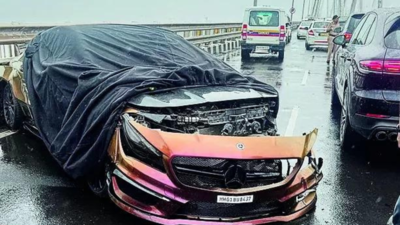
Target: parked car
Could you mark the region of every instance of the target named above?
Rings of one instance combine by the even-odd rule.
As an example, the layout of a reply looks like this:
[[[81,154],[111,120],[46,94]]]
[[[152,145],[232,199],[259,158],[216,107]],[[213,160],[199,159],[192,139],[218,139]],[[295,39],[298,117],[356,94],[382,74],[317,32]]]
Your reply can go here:
[[[306,38],[308,30],[310,27],[313,21],[311,20],[305,20],[307,21],[302,21],[299,27],[298,26],[297,35],[297,39]]]
[[[285,48],[288,40],[286,36],[288,27],[288,17],[284,10],[271,8],[257,7],[253,7],[245,10],[242,28],[241,53],[242,59],[249,59],[251,53],[270,54],[268,53],[278,54],[279,60],[284,60]]]
[[[341,35],[345,35],[346,42],[349,42],[351,39],[354,31],[360,22],[362,18],[365,14],[363,13],[358,13],[356,14],[352,14],[348,19],[344,25],[345,26],[342,26],[340,33]],[[335,54],[333,57],[333,62],[336,63],[338,55],[341,54],[342,54],[342,50],[341,46],[336,46],[337,50],[336,52],[335,50]]]
[[[341,147],[346,148],[351,147],[360,135],[365,139],[383,141],[389,140],[395,143],[397,135],[397,131],[396,127],[399,122],[400,80],[400,9],[377,9],[365,15],[355,30],[349,43],[347,43],[345,35],[340,35],[334,39],[335,44],[342,46],[342,50],[338,52],[336,65],[334,66],[332,84],[332,105],[337,106],[342,108],[341,114],[340,137]]]
[[[293,220],[304,215],[315,207],[317,198],[316,189],[322,177],[322,160],[315,157],[313,146],[316,140],[317,131],[298,137],[279,137],[277,133],[276,118],[279,108],[277,91],[271,87],[270,91],[244,86],[243,78],[238,85],[207,85],[169,86],[165,89],[152,87],[156,77],[152,76],[152,85],[141,89],[146,91],[131,98],[124,105],[124,110],[117,117],[115,130],[111,129],[112,138],[107,147],[107,158],[103,170],[96,171],[96,176],[87,176],[89,187],[96,195],[109,198],[119,207],[132,215],[160,224],[257,224]],[[100,99],[90,100],[93,105],[105,97],[104,89],[109,89],[107,83],[116,76],[119,85],[124,79],[130,80],[139,73],[140,84],[146,81],[153,61],[158,63],[155,67],[157,74],[168,70],[174,62],[209,62],[216,67],[221,66],[225,68],[224,72],[234,77],[234,70],[211,56],[197,48],[171,32],[153,28],[112,25],[102,25],[93,29],[88,26],[75,26],[71,28],[54,28],[40,34],[37,45],[31,44],[28,48],[30,52],[2,64],[0,70],[1,105],[6,117],[5,123],[13,130],[25,128],[40,136],[34,113],[36,106],[42,108],[47,112],[59,113],[61,109],[56,110],[46,107],[59,101],[66,101],[66,95],[61,96],[60,89],[53,88],[59,73],[63,75],[68,70],[67,82],[56,83],[65,90],[72,91],[74,97],[81,94],[79,90],[73,88],[73,75],[80,79],[80,88],[86,91],[84,87],[100,80],[95,78],[101,76],[101,84],[106,87],[91,92],[99,93]],[[200,69],[197,63],[195,69],[178,71],[174,69],[173,74],[162,80],[163,84],[182,73],[193,82],[198,74],[189,72]],[[29,88],[36,88],[34,95],[42,95],[41,91],[45,90],[42,103],[33,107],[32,100],[36,98],[29,93]],[[32,77],[27,75],[27,71],[35,73],[46,81],[32,87]],[[134,62],[151,63],[145,67],[135,66],[130,69],[124,65],[133,56]],[[171,44],[163,39],[160,45],[151,45],[154,39],[147,38],[159,34],[161,39],[167,34]],[[141,51],[150,52],[156,46],[156,60],[152,61],[143,56]],[[30,70],[33,65],[45,62],[46,70]],[[173,61],[168,61],[171,50],[185,55],[175,54]],[[108,52],[119,55],[122,60],[107,56]],[[44,49],[40,54],[35,52],[41,45]],[[173,50],[186,45],[186,51]],[[70,43],[59,46],[58,41]],[[163,68],[161,62],[167,62],[167,67]],[[141,47],[137,52],[136,42]],[[83,70],[87,64],[89,70]],[[55,61],[60,57],[65,60]],[[210,71],[207,78],[213,75]],[[85,62],[78,63],[83,58]],[[52,89],[46,89],[49,84]],[[29,60],[38,60],[33,63]],[[92,51],[87,51],[92,46]]]
[[[306,50],[310,50],[313,48],[327,48],[328,46],[328,40],[329,34],[327,31],[328,25],[329,27],[330,22],[324,21],[315,21],[313,22],[312,22],[307,32],[306,40],[305,45]]]

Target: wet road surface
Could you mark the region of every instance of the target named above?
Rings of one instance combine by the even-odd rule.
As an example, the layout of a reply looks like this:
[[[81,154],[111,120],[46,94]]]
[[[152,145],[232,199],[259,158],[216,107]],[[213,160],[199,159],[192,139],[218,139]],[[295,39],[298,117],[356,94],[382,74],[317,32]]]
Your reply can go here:
[[[331,76],[326,63],[326,51],[306,51],[303,40],[294,40],[288,45],[285,61],[281,64],[275,56],[257,57],[245,62],[240,60],[240,53],[236,52],[221,56],[229,64],[246,75],[251,75],[274,86],[279,90],[281,98],[278,120],[279,134],[284,135],[298,135],[319,128],[319,134],[315,149],[318,156],[324,158],[324,178],[318,189],[318,199],[316,211],[288,224],[299,225],[317,225],[321,224],[354,225],[385,224],[390,216],[395,203],[400,193],[400,154],[393,144],[371,143],[345,152],[340,150],[338,136],[339,111],[330,109]],[[69,224],[73,225],[110,224],[116,225],[125,224],[150,224],[127,214],[108,201],[99,199],[86,190],[82,184],[67,177],[50,155],[42,142],[27,132],[5,133],[0,129],[0,174],[0,225],[38,225]]]

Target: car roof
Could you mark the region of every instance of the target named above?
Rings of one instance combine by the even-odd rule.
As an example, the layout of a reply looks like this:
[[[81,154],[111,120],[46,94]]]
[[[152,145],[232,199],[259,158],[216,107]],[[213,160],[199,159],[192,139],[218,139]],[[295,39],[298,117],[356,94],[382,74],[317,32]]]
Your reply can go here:
[[[267,10],[276,11],[280,11],[284,12],[284,10],[282,9],[277,8],[261,7],[249,7],[251,8],[246,8],[246,11],[253,10]]]

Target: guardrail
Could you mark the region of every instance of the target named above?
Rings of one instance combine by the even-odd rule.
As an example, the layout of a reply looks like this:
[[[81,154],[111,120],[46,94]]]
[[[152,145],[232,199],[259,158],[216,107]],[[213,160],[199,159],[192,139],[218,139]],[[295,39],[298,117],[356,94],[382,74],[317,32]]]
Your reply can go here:
[[[197,23],[195,24],[143,24],[141,25],[158,27],[171,30],[201,48],[211,53],[216,53],[225,52],[233,49],[239,47],[239,41],[242,23],[221,23],[203,24]],[[25,24],[0,24],[0,58],[5,58],[14,57],[20,54],[20,49],[16,44],[23,44],[29,42],[34,36],[43,31],[51,28],[55,26],[63,26],[61,25]],[[292,29],[296,30],[300,22],[292,22]],[[62,24],[65,25],[74,25],[72,24]]]
[[[141,25],[158,27],[171,30],[194,44],[213,53],[223,51],[227,51],[233,48],[238,47],[239,43],[237,39],[240,39],[241,23],[224,23],[202,24],[196,23],[198,24],[143,24]],[[17,50],[15,50],[15,45],[29,42],[34,36],[43,31],[59,25],[41,25],[29,24],[25,25],[21,24],[13,25],[14,24],[6,25],[0,25],[0,58],[7,58],[16,56],[21,53]],[[220,50],[212,51],[216,44]],[[225,47],[220,47],[221,43],[225,45]]]

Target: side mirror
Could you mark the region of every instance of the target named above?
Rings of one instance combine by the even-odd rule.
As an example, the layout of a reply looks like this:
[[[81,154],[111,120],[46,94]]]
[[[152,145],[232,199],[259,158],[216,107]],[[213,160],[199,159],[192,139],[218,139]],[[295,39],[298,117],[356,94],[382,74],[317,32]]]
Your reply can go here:
[[[286,23],[286,27],[290,27],[290,23]]]
[[[308,30],[309,30],[309,27],[306,27],[303,29]]]
[[[346,40],[344,35],[340,35],[336,37],[335,37],[333,41],[336,45],[343,46],[346,44]]]

